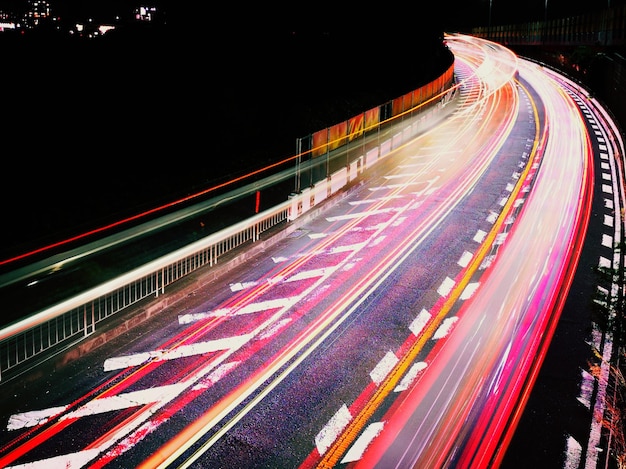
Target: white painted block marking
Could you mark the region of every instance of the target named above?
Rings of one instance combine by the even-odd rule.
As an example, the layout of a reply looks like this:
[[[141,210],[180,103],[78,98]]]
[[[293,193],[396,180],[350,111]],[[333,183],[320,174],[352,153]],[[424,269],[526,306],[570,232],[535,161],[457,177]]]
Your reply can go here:
[[[591,401],[595,387],[595,379],[590,373],[585,370],[581,370],[582,378],[580,385],[580,391],[577,400],[583,404],[587,409],[591,409]]]
[[[448,277],[447,276],[437,290],[437,293],[443,297],[447,296],[451,291],[455,284],[454,280]]]
[[[335,414],[330,420],[315,437],[315,443],[319,454],[323,455],[337,438],[352,419],[352,417],[345,403]]]
[[[378,386],[383,381],[399,360],[393,352],[388,351],[375,367],[370,373],[370,376],[373,382]]]
[[[602,245],[606,247],[611,248],[613,247],[613,240],[612,236],[605,234],[603,234],[602,237]]]
[[[568,436],[567,441],[565,459],[566,459],[563,466],[564,469],[574,469],[580,467],[580,463],[582,455],[582,447],[580,443],[571,436]]]
[[[431,314],[427,310],[423,309],[412,322],[409,326],[409,328],[414,335],[418,336],[431,318]]]
[[[473,254],[467,251],[465,251],[462,255],[457,264],[462,267],[467,267],[467,266],[473,257]]]
[[[482,230],[478,230],[473,239],[474,241],[479,243],[483,241],[486,236],[487,233],[486,232]]]

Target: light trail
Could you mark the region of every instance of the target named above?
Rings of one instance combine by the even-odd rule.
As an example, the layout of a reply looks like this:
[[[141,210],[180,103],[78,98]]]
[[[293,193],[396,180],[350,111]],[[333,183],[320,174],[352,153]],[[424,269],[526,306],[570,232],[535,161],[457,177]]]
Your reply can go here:
[[[188,467],[200,461],[263,407],[271,397],[319,353],[342,354],[332,347],[350,347],[348,326],[380,300],[384,287],[428,244],[445,238],[449,224],[463,224],[463,212],[454,214],[471,197],[483,197],[476,191],[519,124],[531,123],[535,132],[509,181],[497,181],[505,189],[502,195],[490,194],[494,202],[480,207],[486,229],[476,231],[471,248],[460,249],[456,270],[435,281],[427,307],[416,311],[393,344],[383,344],[380,356],[361,351],[369,366],[359,387],[326,396],[330,420],[311,415],[320,426],[302,455],[301,469],[346,465],[353,467],[437,466],[487,467],[498,464],[514,430],[554,328],[571,279],[586,225],[593,169],[589,164],[591,147],[576,106],[555,80],[547,80],[542,69],[520,60],[504,48],[463,36],[447,38],[456,57],[462,95],[455,114],[392,154],[396,165],[383,166],[384,174],[356,191],[344,210],[314,224],[298,243],[227,285],[228,296],[204,300],[198,308],[178,312],[176,331],[103,359],[101,364],[105,379],[94,389],[46,408],[11,414],[10,431],[18,434],[0,447],[1,467],[66,465],[98,468],[116,464],[128,453],[146,454],[138,467]],[[28,458],[66,435],[73,440],[68,450],[60,445],[54,458]],[[169,432],[171,418],[191,412],[193,420],[178,420],[175,433]],[[89,427],[88,418],[110,415],[100,428]],[[143,445],[150,435],[168,435],[147,450]],[[446,253],[432,253],[442,262],[447,262]]]

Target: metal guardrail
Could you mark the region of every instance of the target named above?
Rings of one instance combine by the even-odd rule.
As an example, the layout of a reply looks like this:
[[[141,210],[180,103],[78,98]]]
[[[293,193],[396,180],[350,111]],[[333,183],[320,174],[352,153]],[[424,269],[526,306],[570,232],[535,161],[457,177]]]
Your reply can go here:
[[[216,265],[221,257],[248,243],[253,243],[259,240],[262,233],[296,219],[340,191],[396,148],[413,139],[444,116],[446,106],[456,94],[452,79],[442,92],[436,95],[427,108],[418,106],[406,112],[408,117],[400,115],[393,118],[399,120],[398,125],[394,124],[392,133],[339,169],[312,186],[292,195],[288,200],[254,216],[215,233],[81,293],[0,330],[0,383],[17,374],[57,351],[73,346],[96,332],[97,326],[116,314],[143,300],[165,294],[166,287],[203,267]],[[320,162],[311,159],[308,163],[310,169]],[[377,133],[383,125],[390,125],[388,121],[379,124]],[[345,149],[342,157],[339,149],[334,151],[345,160]],[[306,164],[297,170],[307,170]]]

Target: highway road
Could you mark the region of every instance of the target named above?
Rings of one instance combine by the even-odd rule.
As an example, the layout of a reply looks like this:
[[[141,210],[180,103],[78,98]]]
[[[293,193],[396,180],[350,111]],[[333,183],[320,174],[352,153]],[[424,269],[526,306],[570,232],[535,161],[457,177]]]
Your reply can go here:
[[[326,203],[319,216],[304,221],[293,233],[146,322],[60,369],[49,370],[43,365],[36,380],[6,385],[0,410],[0,467],[273,467],[494,467],[501,463],[547,349],[577,267],[591,212],[598,142],[580,109],[588,98],[584,91],[561,77],[492,43],[457,35],[447,37],[460,87],[455,109],[448,118],[384,158],[356,186]],[[617,193],[611,202],[622,205]]]

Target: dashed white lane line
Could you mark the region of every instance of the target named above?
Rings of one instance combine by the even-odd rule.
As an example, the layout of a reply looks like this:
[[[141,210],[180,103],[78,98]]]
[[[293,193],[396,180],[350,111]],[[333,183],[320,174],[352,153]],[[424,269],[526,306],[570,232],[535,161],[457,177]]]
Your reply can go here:
[[[437,292],[440,296],[445,297],[450,293],[455,284],[454,280],[449,277],[446,277],[439,287],[438,286]]]
[[[359,218],[364,218],[370,216],[381,214],[385,214],[391,212],[398,211],[398,208],[394,207],[375,210],[361,212],[345,214],[336,216],[328,217],[325,219],[330,222],[336,221],[352,219]]]
[[[316,447],[320,455],[324,454],[353,418],[349,410],[344,403],[341,407],[330,420],[315,437],[315,441]]]
[[[374,383],[378,386],[380,385],[399,360],[393,352],[388,351],[385,355],[374,368],[370,373],[370,377]]]
[[[367,426],[364,431],[354,443],[341,461],[342,464],[344,464],[360,460],[369,445],[382,431],[384,427],[384,422],[376,422]]]
[[[602,245],[606,247],[611,248],[613,247],[613,240],[612,236],[605,234],[603,234],[602,237]]]
[[[614,220],[613,216],[604,214],[604,225],[611,227],[613,227],[613,220]]]
[[[414,335],[418,336],[431,318],[431,314],[427,310],[423,309],[412,322],[409,326],[409,328]]]
[[[152,360],[157,361],[162,361],[175,359],[197,355],[222,350],[235,349],[240,347],[247,342],[251,340],[252,336],[248,334],[244,335],[224,338],[203,342],[179,346],[171,350],[156,350],[106,359],[104,363],[104,372],[138,366]]]
[[[602,268],[610,269],[611,267],[611,261],[608,259],[602,256],[601,256],[599,260],[599,267]]]
[[[472,253],[468,251],[465,251],[462,255],[457,264],[462,267],[467,267],[467,266],[473,257]]]
[[[591,409],[591,403],[592,397],[595,387],[595,377],[587,371],[583,369],[581,372],[582,376],[581,379],[581,383],[579,389],[579,395],[577,400],[583,404],[588,410]]]
[[[486,232],[482,230],[478,230],[475,235],[473,239],[473,241],[480,243],[481,242],[484,240],[487,234]]]

